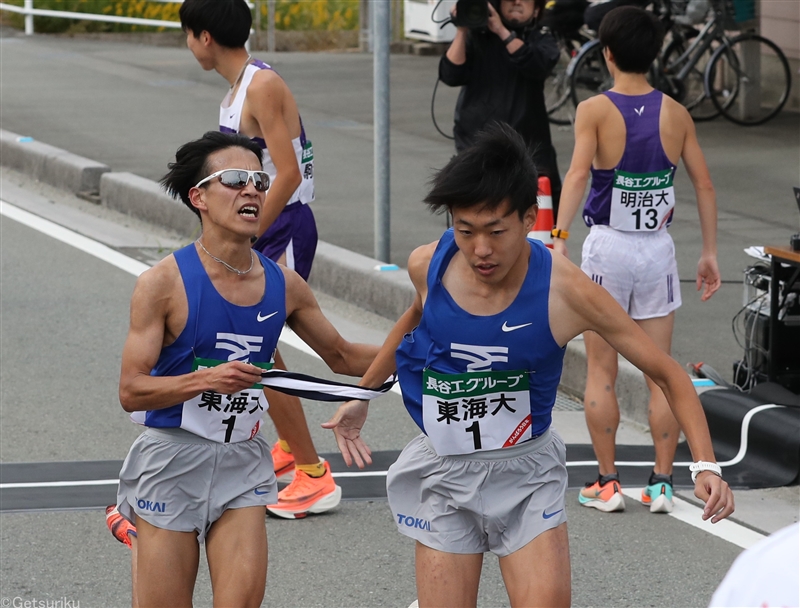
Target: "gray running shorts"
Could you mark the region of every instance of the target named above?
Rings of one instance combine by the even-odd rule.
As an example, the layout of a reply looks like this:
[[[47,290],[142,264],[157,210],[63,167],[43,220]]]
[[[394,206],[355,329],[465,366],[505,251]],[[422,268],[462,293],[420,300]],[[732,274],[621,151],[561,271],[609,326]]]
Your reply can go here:
[[[248,441],[224,444],[205,439],[181,429],[160,429],[148,428],[134,442],[122,466],[117,499],[119,511],[126,519],[135,524],[134,514],[156,527],[173,531],[198,532],[198,542],[202,543],[211,526],[226,510],[254,506],[265,506],[277,502],[277,485],[269,445],[260,433]]]
[[[473,554],[490,551],[502,558],[522,548],[539,535],[566,522],[565,495],[567,484],[566,449],[561,437],[549,429],[540,437],[510,448],[446,457],[437,455],[424,433],[411,441],[388,471],[387,484],[388,499],[399,531],[428,547],[448,553]]]

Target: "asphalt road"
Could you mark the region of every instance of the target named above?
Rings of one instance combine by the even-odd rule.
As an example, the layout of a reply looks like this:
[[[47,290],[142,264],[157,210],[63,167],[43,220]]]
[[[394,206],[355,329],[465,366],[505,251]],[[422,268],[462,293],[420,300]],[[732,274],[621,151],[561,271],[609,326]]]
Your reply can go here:
[[[116,392],[120,354],[127,326],[128,301],[135,279],[131,274],[3,215],[0,224],[1,288],[0,455],[1,463],[42,462],[62,463],[122,459],[139,430],[119,407]],[[625,514],[608,515],[578,507],[575,488],[567,496],[573,570],[573,598],[575,606],[705,605],[741,547],[668,516],[654,516],[631,501]],[[413,544],[396,532],[391,514],[384,500],[345,501],[336,512],[300,521],[266,519],[270,545],[269,582],[264,606],[408,606],[414,599]],[[125,606],[128,601],[128,551],[108,535],[101,510],[0,511],[0,596],[25,600],[66,598],[83,606]],[[79,227],[81,232],[142,260],[156,260],[175,244],[169,235],[156,233],[125,218],[73,199],[68,206],[41,187],[2,179],[4,197],[66,227]],[[398,450],[417,432],[395,395],[388,395],[373,406],[367,435],[374,450]],[[323,296],[321,300],[326,313],[351,340],[380,341],[388,326],[387,321]],[[481,585],[480,606],[508,606],[496,559],[488,555]],[[307,403],[305,408],[319,452],[335,451],[332,435],[317,425],[331,414],[334,406]],[[555,422],[570,445],[589,441],[579,412],[557,412]],[[303,352],[286,346],[281,348],[293,370],[324,375],[324,365]],[[195,605],[211,605],[210,584],[203,562],[195,596]],[[623,428],[625,442],[647,443],[641,429]],[[750,523],[766,531],[769,527],[762,511]],[[760,494],[761,507],[786,503]],[[270,426],[265,425],[268,438],[275,439]]]
[[[122,459],[138,432],[118,406],[116,388],[133,276],[5,217],[0,222],[1,297],[0,462],[60,462]],[[36,37],[10,37],[4,29],[0,41],[0,127],[157,180],[178,145],[216,126],[216,107],[225,87],[219,76],[201,71],[187,50]],[[798,116],[786,115],[759,129],[744,129],[721,122],[698,126],[720,198],[720,260],[726,284],[710,303],[701,306],[686,285],[674,344],[678,361],[706,360],[726,374],[738,352],[728,324],[741,303],[741,270],[749,263],[740,249],[751,244],[783,242],[798,224],[790,187],[799,183]],[[573,567],[573,603],[581,606],[704,605],[741,548],[669,517],[656,517],[633,505],[622,515],[606,515],[577,507],[574,489],[567,498]],[[385,501],[345,502],[337,512],[301,522],[267,520],[271,554],[266,605],[321,606],[406,606],[414,600],[413,545],[396,533]],[[314,206],[323,239],[368,255],[372,253],[372,200],[371,58],[355,53],[258,55],[274,62],[295,92],[317,152],[318,201]],[[0,513],[0,596],[78,600],[82,606],[125,606],[128,602],[128,551],[109,537],[100,511]],[[432,130],[428,113],[436,59],[422,57],[392,56],[392,143],[393,257],[401,265],[411,248],[439,236],[444,221],[430,217],[420,203],[430,171],[450,158],[451,145]],[[178,243],[171,236],[79,201],[62,202],[38,186],[3,183],[4,191],[37,205],[36,213],[71,226],[141,260],[152,262]],[[377,450],[399,450],[416,432],[393,394],[375,406],[369,433]],[[752,494],[746,524],[764,531],[775,529],[770,512],[797,519],[797,488]],[[389,323],[343,303],[325,300],[325,309],[352,338],[378,342]],[[673,225],[682,279],[691,281],[700,232],[684,184],[683,209]],[[480,599],[481,606],[507,606],[496,559],[487,557]],[[334,451],[332,436],[317,427],[333,407],[314,404],[306,409],[319,452]],[[293,369],[323,374],[320,362],[289,347],[282,350]],[[564,172],[571,152],[571,132],[560,129],[554,133]],[[446,124],[455,93],[441,87],[437,105],[440,124]],[[197,605],[210,605],[210,585],[202,567],[195,600]],[[587,443],[578,423],[567,442]]]
[[[0,76],[0,126],[107,164],[117,171],[127,171],[158,180],[179,145],[217,126],[217,108],[226,84],[215,72],[203,72],[187,49],[37,36],[28,38],[6,28],[0,30],[2,72]],[[701,304],[694,290],[695,267],[700,250],[700,232],[691,189],[684,170],[677,175],[678,213],[670,231],[676,243],[684,304],[677,314],[673,354],[680,363],[705,361],[730,379],[733,362],[742,357],[729,323],[742,305],[742,271],[753,261],[741,251],[750,245],[786,243],[800,221],[791,188],[800,184],[800,115],[785,113],[757,128],[741,128],[721,119],[696,125],[719,196],[719,261],[725,283],[713,300]],[[277,68],[293,90],[315,149],[315,172],[318,199],[313,205],[322,239],[369,256],[373,254],[372,58],[360,53],[256,53]],[[431,216],[421,203],[431,171],[442,166],[453,153],[452,144],[435,131],[429,114],[438,58],[394,54],[391,58],[391,260],[403,266],[412,248],[436,239],[444,227],[444,218]],[[440,85],[435,103],[438,122],[446,131],[451,121],[457,91]],[[574,144],[570,127],[552,129],[562,173],[566,171]],[[570,242],[573,259],[577,259],[586,228],[577,221]]]

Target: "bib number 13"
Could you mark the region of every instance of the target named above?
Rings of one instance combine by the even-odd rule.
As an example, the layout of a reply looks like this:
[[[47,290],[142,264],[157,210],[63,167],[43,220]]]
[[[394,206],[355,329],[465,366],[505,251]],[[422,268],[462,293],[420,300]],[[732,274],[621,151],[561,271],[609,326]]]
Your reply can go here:
[[[645,174],[634,174],[616,170],[612,190],[609,223],[610,227],[620,231],[637,232],[655,231],[663,227],[670,218],[675,205],[672,170],[668,170]]]
[[[635,209],[632,214],[635,219],[635,229],[638,231],[643,229],[648,230],[655,230],[658,226],[658,210],[651,208],[646,209]],[[642,218],[643,211],[645,216],[644,222]]]

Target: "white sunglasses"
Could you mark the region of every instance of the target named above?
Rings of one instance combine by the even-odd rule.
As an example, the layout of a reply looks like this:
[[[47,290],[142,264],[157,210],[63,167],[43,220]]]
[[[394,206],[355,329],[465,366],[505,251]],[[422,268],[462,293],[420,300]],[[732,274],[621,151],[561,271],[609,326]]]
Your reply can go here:
[[[213,173],[196,184],[195,187],[200,187],[215,178],[218,178],[220,183],[226,187],[238,190],[245,188],[251,179],[257,191],[262,192],[266,192],[270,184],[270,179],[268,174],[261,170],[228,169],[224,169]]]

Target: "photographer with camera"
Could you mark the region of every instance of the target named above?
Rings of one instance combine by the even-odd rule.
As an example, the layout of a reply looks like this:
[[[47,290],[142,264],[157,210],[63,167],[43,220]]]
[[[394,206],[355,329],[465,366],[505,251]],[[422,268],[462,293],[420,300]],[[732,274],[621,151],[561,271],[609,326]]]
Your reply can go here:
[[[439,64],[439,78],[447,86],[463,86],[456,105],[454,131],[456,151],[460,152],[471,144],[476,134],[494,121],[507,123],[519,133],[531,149],[539,171],[550,178],[552,191],[554,212],[557,213],[561,186],[544,98],[544,81],[558,61],[559,51],[555,40],[546,28],[539,27],[537,19],[543,12],[545,0],[460,0],[450,13],[458,32]]]

